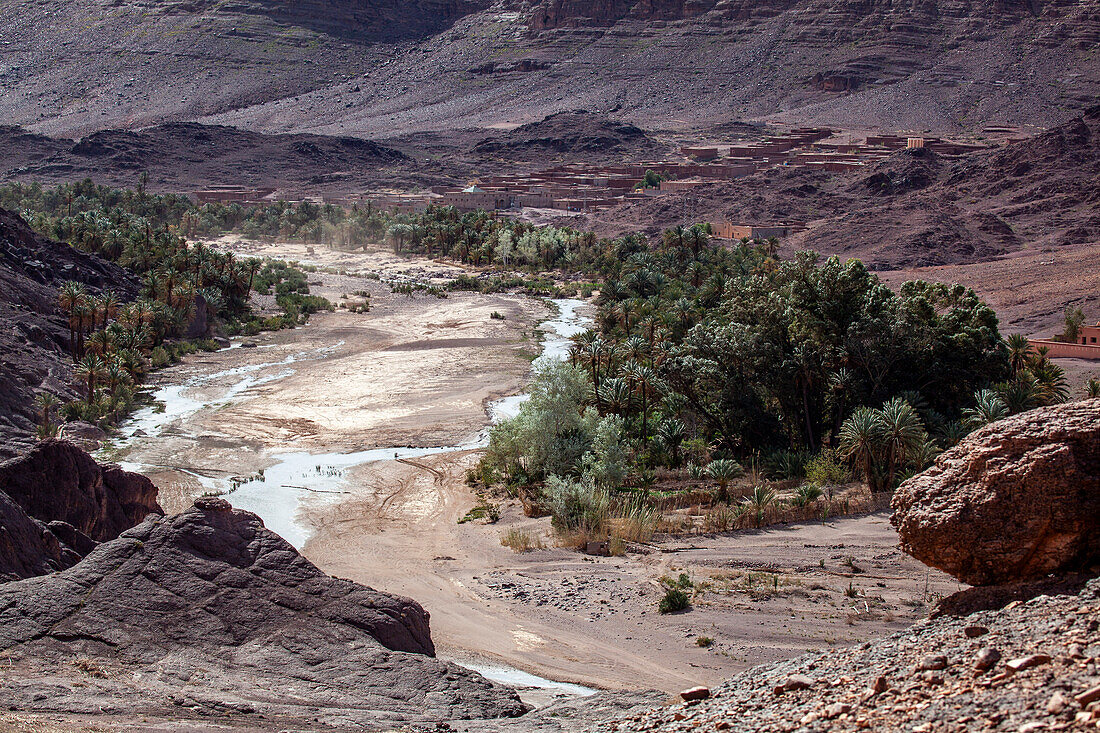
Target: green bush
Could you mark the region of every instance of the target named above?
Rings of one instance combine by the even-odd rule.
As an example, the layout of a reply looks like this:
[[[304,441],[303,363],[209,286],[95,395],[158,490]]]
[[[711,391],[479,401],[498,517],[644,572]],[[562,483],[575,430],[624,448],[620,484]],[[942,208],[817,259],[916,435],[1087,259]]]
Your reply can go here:
[[[827,449],[817,454],[806,464],[805,475],[809,482],[822,486],[842,484],[848,482],[851,477],[850,471],[835,451]]]
[[[690,605],[690,601],[689,597],[684,591],[677,588],[669,588],[658,604],[658,609],[661,614],[666,614],[678,612],[687,609]]]
[[[162,346],[157,346],[152,351],[150,355],[150,362],[153,369],[159,369],[171,364],[171,357],[168,351]]]

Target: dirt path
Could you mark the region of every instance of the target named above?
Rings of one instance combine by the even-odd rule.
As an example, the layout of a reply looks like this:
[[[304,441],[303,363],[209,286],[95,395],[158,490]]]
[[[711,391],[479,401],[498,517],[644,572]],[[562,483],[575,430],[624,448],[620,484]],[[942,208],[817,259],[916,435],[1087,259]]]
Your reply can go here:
[[[305,549],[306,555],[329,573],[416,598],[431,612],[433,636],[441,653],[462,660],[500,662],[552,679],[614,689],[654,688],[672,692],[693,684],[713,684],[752,664],[786,658],[808,650],[860,642],[907,626],[926,612],[930,603],[958,588],[955,582],[901,554],[885,514],[662,543],[643,553],[620,558],[589,557],[555,547],[518,555],[499,544],[500,534],[513,525],[549,536],[548,521],[527,519],[511,504],[498,524],[457,523],[476,502],[463,481],[465,470],[476,462],[476,452],[362,466],[350,476],[353,495],[347,502],[311,511],[310,522],[319,529]],[[656,578],[686,571],[703,590],[687,613],[663,616],[655,610],[661,593]],[[713,639],[708,648],[696,645],[700,636]]]

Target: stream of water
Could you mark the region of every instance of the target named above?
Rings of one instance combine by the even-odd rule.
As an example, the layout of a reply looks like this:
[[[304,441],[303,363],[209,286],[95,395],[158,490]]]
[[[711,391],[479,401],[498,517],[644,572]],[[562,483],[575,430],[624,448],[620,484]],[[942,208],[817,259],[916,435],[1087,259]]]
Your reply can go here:
[[[359,465],[398,458],[405,459],[485,447],[488,437],[488,426],[474,438],[461,445],[431,448],[385,447],[351,453],[314,454],[299,452],[274,455],[275,464],[244,482],[204,476],[187,471],[210,491],[225,494],[235,507],[260,515],[266,525],[300,550],[309,539],[311,529],[298,519],[305,503],[338,502],[347,492],[344,479],[348,470]],[[120,428],[123,446],[157,435],[170,426],[206,407],[225,405],[251,388],[283,379],[294,373],[293,365],[298,362],[325,359],[338,345],[297,353],[279,361],[245,366],[191,378],[183,383],[163,387],[154,394],[155,404],[138,412]],[[593,321],[577,312],[586,302],[574,299],[553,300],[559,314],[539,325],[543,334],[541,359],[564,360],[568,355],[571,337],[586,330]],[[555,682],[500,664],[462,664],[510,687],[539,689],[555,695],[580,696],[595,694],[595,690],[578,685]],[[488,418],[492,424],[516,416],[529,395],[521,394],[498,399],[488,406]],[[122,468],[139,472],[150,467],[121,461]],[[256,372],[285,365],[286,369],[258,378]],[[236,377],[227,387],[215,389],[213,383]],[[196,390],[207,393],[202,399],[188,395]]]
[[[272,455],[275,463],[260,474],[243,481],[192,474],[207,490],[226,495],[235,507],[256,513],[266,525],[300,550],[308,540],[311,529],[298,519],[305,503],[338,502],[345,493],[344,483],[347,470],[360,465],[383,460],[407,459],[484,447],[488,441],[487,427],[478,436],[460,445],[429,448],[395,446],[348,453],[311,454],[304,451]],[[205,408],[227,404],[251,388],[280,380],[294,373],[293,365],[298,362],[324,359],[341,344],[297,353],[278,361],[250,365],[190,378],[182,384],[165,386],[154,394],[157,406],[145,408],[121,426],[122,446],[143,438],[159,435],[165,428]],[[575,299],[552,300],[558,310],[558,315],[540,324],[543,334],[541,359],[564,360],[568,355],[571,337],[586,330],[593,321],[577,311],[586,303]],[[489,421],[495,423],[515,416],[529,395],[519,394],[494,401],[488,407]],[[122,461],[122,468],[139,472],[150,467]],[[278,366],[287,368],[258,378],[256,372]],[[219,391],[212,387],[213,383],[240,377]],[[207,392],[201,399],[190,395],[195,391]]]

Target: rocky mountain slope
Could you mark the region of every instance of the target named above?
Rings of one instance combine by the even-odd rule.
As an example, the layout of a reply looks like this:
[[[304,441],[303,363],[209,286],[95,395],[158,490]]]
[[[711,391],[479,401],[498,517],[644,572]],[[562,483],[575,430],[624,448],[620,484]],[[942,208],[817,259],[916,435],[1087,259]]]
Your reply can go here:
[[[783,241],[788,250],[810,248],[831,254],[861,258],[877,269],[973,262],[1031,249],[1066,250],[1100,240],[1100,189],[1094,184],[1100,177],[1100,106],[1093,106],[1081,116],[1028,140],[950,160],[925,149],[899,151],[870,169],[837,174],[799,169],[771,169],[728,183],[716,183],[638,203],[630,203],[574,222],[609,236],[636,229],[655,235],[671,225],[698,221],[727,221],[755,223],[804,221],[810,228]]]
[[[69,351],[69,328],[59,307],[57,289],[62,282],[70,280],[84,283],[93,293],[112,288],[125,300],[136,296],[138,284],[127,271],[98,257],[38,236],[14,213],[0,209],[0,322],[5,325],[0,331],[0,428],[0,457],[10,457],[27,446],[38,422],[33,402],[36,390],[44,390],[64,398],[75,399],[77,395],[72,385],[72,361]]]
[[[0,530],[0,582],[43,575],[73,566],[101,542],[112,540],[150,515],[163,513],[157,502],[157,489],[146,477],[111,466],[101,467],[83,451],[69,442],[46,439],[24,454],[0,464]]]
[[[772,0],[758,5],[726,0],[608,0],[594,4],[563,0],[444,0],[287,3],[265,0],[220,3],[174,0],[120,4],[105,0],[77,4],[0,1],[0,117],[36,131],[75,137],[102,129],[127,129],[183,120],[231,123],[262,132],[307,131],[381,138],[413,131],[450,130],[534,121],[554,112],[582,109],[606,112],[644,128],[678,129],[746,118],[894,129],[979,130],[989,124],[1053,125],[1076,114],[1100,92],[1100,67],[1092,53],[1100,36],[1100,8],[1095,0],[843,3],[836,0]]]
[[[671,706],[600,724],[593,729],[602,733],[646,730],[661,733],[701,730],[762,732],[871,730],[876,731],[1017,731],[1084,730],[1095,726],[1100,687],[1100,581],[1094,579],[1074,594],[1040,595],[1008,607],[961,616],[943,616],[887,638],[848,649],[826,651],[764,668],[755,668],[728,680],[705,701]]]

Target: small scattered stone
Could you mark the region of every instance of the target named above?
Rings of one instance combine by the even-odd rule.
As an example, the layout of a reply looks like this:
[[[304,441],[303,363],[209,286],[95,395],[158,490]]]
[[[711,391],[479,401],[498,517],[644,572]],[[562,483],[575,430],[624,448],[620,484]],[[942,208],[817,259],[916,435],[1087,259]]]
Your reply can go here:
[[[704,700],[709,698],[711,694],[710,688],[703,686],[697,686],[680,692],[680,696],[685,702],[689,701]]]
[[[931,685],[938,686],[944,684],[944,679],[942,675],[937,674],[933,671],[929,670],[924,672],[922,676],[923,681]]]
[[[872,690],[875,694],[881,694],[889,688],[889,682],[885,676],[879,676],[875,681]]]
[[[720,721],[715,726],[716,730],[727,730],[733,727],[729,722],[725,721]]]
[[[808,689],[813,685],[813,679],[803,675],[798,674],[788,677],[782,686],[783,691],[794,691]]]
[[[931,655],[924,658],[920,664],[919,669],[923,671],[935,670],[942,670],[947,668],[948,664],[948,660],[946,656],[942,655]]]
[[[1058,715],[1064,711],[1069,702],[1060,691],[1056,691],[1049,700],[1046,706],[1046,711],[1052,715]]]
[[[1100,685],[1098,685],[1089,689],[1075,697],[1076,702],[1083,707],[1088,705],[1096,701],[1100,700]]]
[[[974,665],[976,669],[984,672],[991,669],[1001,660],[1002,656],[998,649],[987,647],[980,650],[976,656]]]
[[[1076,643],[1069,645],[1068,654],[1071,659],[1085,659],[1086,657],[1084,650],[1081,644]]]
[[[976,638],[989,633],[989,629],[987,627],[972,625],[964,628],[964,634],[969,638]]]
[[[837,702],[829,706],[824,713],[824,717],[828,719],[832,719],[851,712],[852,708],[850,704]]]
[[[1034,654],[1029,656],[1013,659],[1007,662],[1005,666],[1015,672],[1019,672],[1051,662],[1051,657],[1044,654]]]

